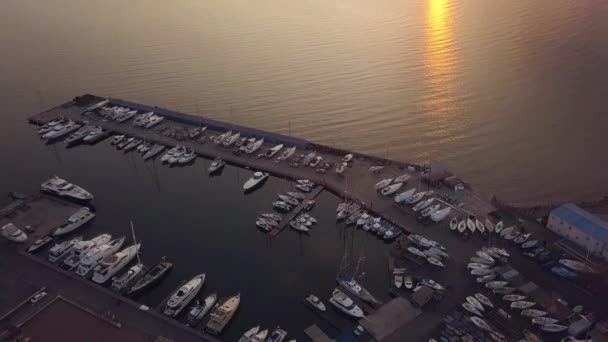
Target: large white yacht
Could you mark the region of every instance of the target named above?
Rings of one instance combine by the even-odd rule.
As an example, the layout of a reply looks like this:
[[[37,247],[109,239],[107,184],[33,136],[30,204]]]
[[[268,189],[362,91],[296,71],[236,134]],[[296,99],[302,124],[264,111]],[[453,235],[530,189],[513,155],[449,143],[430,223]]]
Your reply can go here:
[[[96,246],[102,245],[108,243],[111,239],[111,235],[107,234],[102,234],[90,240],[82,241],[77,242],[73,247],[71,254],[62,262],[62,267],[71,271],[76,269],[79,265],[82,257],[90,250]]]
[[[61,124],[54,126],[52,130],[42,135],[42,139],[52,140],[60,138],[66,135],[75,131],[81,127],[81,125],[76,123],[72,121],[69,121],[65,124]]]
[[[53,236],[57,236],[66,234],[73,231],[82,226],[93,219],[96,216],[90,210],[90,209],[86,207],[82,207],[82,208],[68,218],[68,221],[60,226],[53,232]]]
[[[171,296],[167,302],[163,313],[169,317],[173,317],[177,316],[190,301],[197,295],[203,284],[205,280],[205,274],[201,274],[196,276],[185,284],[179,287]]]
[[[45,192],[51,193],[59,196],[63,196],[72,198],[78,200],[89,200],[93,199],[93,195],[81,187],[78,186],[56,176],[41,184],[41,190]]]
[[[49,249],[49,253],[48,258],[50,262],[54,263],[58,261],[69,254],[72,250],[74,246],[77,242],[82,240],[81,236],[73,239],[64,241],[56,244]]]
[[[355,304],[354,301],[341,291],[338,289],[334,289],[332,296],[328,301],[338,309],[348,315],[357,318],[363,318],[364,314],[360,307]]]
[[[258,171],[253,174],[253,175],[249,180],[244,183],[243,188],[245,190],[249,190],[253,188],[268,177],[270,175],[267,173],[265,173]]]
[[[250,144],[245,147],[245,151],[247,154],[251,154],[258,150],[263,144],[264,143],[264,139],[260,139]]]
[[[122,238],[113,240],[106,244],[94,247],[90,250],[82,257],[76,273],[81,276],[86,277],[102,259],[113,254],[117,252],[124,242],[125,238],[123,236]]]
[[[107,256],[103,259],[100,262],[96,267],[92,280],[97,283],[103,283],[111,278],[115,274],[129,263],[137,254],[141,246],[140,244],[135,244],[124,249],[112,255]]]
[[[14,223],[8,223],[1,228],[2,235],[6,238],[12,241],[17,242],[25,242],[27,239],[27,235],[13,224]]]

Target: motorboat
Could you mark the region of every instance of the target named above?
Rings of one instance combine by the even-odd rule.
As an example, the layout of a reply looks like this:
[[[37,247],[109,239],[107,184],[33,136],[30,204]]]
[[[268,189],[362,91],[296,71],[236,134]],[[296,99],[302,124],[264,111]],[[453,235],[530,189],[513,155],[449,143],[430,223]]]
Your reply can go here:
[[[446,290],[445,289],[445,287],[431,279],[425,278],[420,281],[420,284],[434,289],[440,291]]]
[[[319,155],[317,155],[308,165],[308,166],[313,168],[317,167],[323,158]]]
[[[500,231],[500,236],[504,238],[507,235],[512,233],[515,229],[514,225],[509,227],[505,228]],[[498,223],[500,224],[502,221]],[[498,224],[497,227],[495,228],[498,228]]]
[[[227,136],[222,143],[224,145],[222,146],[228,147],[232,145],[237,141],[239,140],[241,135],[240,134],[239,132],[236,133],[230,136]]]
[[[474,256],[469,259],[471,263],[473,263],[487,265],[488,267],[493,265],[495,263],[486,259]]]
[[[399,203],[403,202],[414,194],[416,190],[416,188],[412,188],[408,190],[399,194],[394,197],[394,201],[397,203]]]
[[[44,238],[38,239],[32,244],[28,247],[27,251],[30,253],[34,253],[41,248],[49,244],[53,239],[53,238],[49,236],[45,236]]]
[[[85,277],[105,258],[117,252],[121,247],[124,242],[125,237],[121,237],[121,238],[113,240],[103,245],[96,246],[83,255],[80,262],[75,274]]]
[[[439,208],[442,206],[439,204],[438,204],[425,208],[426,209],[422,210],[421,215],[423,217],[427,217],[439,210]]]
[[[425,196],[427,192],[425,191],[421,191],[423,192],[419,192],[405,199],[405,203],[412,205],[418,202]]]
[[[342,162],[346,162],[346,163],[350,162],[353,158],[354,157],[353,154],[349,154],[345,155],[342,159]]]
[[[467,302],[465,302],[460,305],[465,309],[465,310],[475,315],[479,316],[483,316],[483,315],[479,310],[469,303]]]
[[[485,287],[490,289],[494,289],[504,287],[508,285],[508,282],[504,281],[493,281],[485,284]]]
[[[402,234],[401,230],[397,229],[388,229],[384,234],[383,239],[386,240],[390,240],[395,238]]]
[[[108,132],[103,130],[101,127],[97,126],[98,127],[94,127],[83,139],[83,142],[90,144],[93,144],[100,140],[104,138],[109,134]]]
[[[233,317],[240,304],[240,293],[233,296],[229,297],[225,300],[211,312],[210,319],[207,324],[206,328],[207,332],[214,334],[218,334],[222,332],[225,327]]]
[[[102,284],[108,280],[135,258],[141,246],[140,244],[135,244],[124,249],[112,255],[107,256],[101,260],[95,268],[92,280],[97,283]]]
[[[1,234],[7,239],[14,242],[22,243],[26,241],[27,237],[26,233],[25,233],[12,223],[6,223],[1,229]]]
[[[171,157],[182,147],[178,145],[179,146],[175,146],[168,150],[161,158],[161,162],[164,163],[168,162]]]
[[[472,217],[468,217],[466,221],[467,225],[467,228],[472,232],[470,233],[474,233],[476,229],[476,227],[474,221],[470,218]]]
[[[206,297],[202,303],[197,301],[196,305],[192,307],[188,314],[188,323],[193,326],[199,323],[204,317],[213,307],[217,301],[217,293],[214,292],[210,295]]]
[[[317,156],[317,153],[313,151],[305,155],[303,159],[301,160],[301,164],[304,165],[308,166]]]
[[[426,260],[431,264],[440,267],[445,267],[445,266],[441,261],[436,258],[432,257],[428,257]]]
[[[354,303],[354,301],[341,291],[337,288],[333,290],[332,296],[329,300],[330,303],[339,310],[348,315],[355,318],[362,318],[365,316],[361,308]]]
[[[116,148],[120,150],[124,149],[125,147],[133,141],[135,140],[135,137],[125,137],[121,142],[116,145]]]
[[[482,251],[477,251],[476,254],[479,257],[485,259],[490,262],[494,263],[495,261],[490,255]]]
[[[125,139],[125,135],[121,134],[117,135],[114,135],[111,142],[111,145],[116,145],[123,141]]]
[[[436,222],[436,223],[441,221],[447,217],[450,213],[451,211],[451,207],[446,207],[431,214],[430,217],[432,221]]]
[[[475,293],[474,296],[480,303],[489,307],[493,308],[494,306],[488,297],[480,293]]]
[[[93,195],[81,187],[78,186],[56,176],[41,184],[41,191],[49,193],[59,196],[71,198],[77,200],[84,201],[93,200]]]
[[[56,118],[51,120],[44,125],[39,129],[39,132],[44,131],[41,133],[43,133],[51,129],[55,126],[59,124],[67,122],[67,120],[64,116],[60,116]]]
[[[479,276],[483,276],[492,274],[496,273],[491,269],[485,268],[479,268],[475,269],[472,269],[470,273],[472,275]]]
[[[430,198],[426,200],[418,203],[411,209],[416,212],[425,208],[431,205],[435,200],[435,198]]]
[[[482,247],[481,251],[487,254],[493,258],[497,258],[497,259],[501,258],[501,255],[495,251],[496,250],[483,246],[485,247]]]
[[[117,292],[121,292],[127,289],[129,285],[143,275],[144,271],[144,264],[139,263],[127,269],[129,270],[119,277],[112,278],[112,282],[111,289]]]
[[[524,233],[526,234],[521,234],[517,236],[517,237],[513,239],[513,242],[517,244],[521,244],[527,241],[528,239],[531,235],[531,233]]]
[[[485,232],[486,228],[485,226],[479,219],[475,218],[475,224],[476,228],[479,232],[483,234]]]
[[[61,259],[66,256],[71,252],[73,248],[76,243],[82,240],[81,236],[72,239],[63,241],[59,243],[57,243],[49,249],[48,256],[48,260],[53,263],[57,262]]]
[[[519,236],[521,234],[517,232],[513,232],[508,234],[503,237],[504,239],[509,241],[513,240]]]
[[[280,222],[269,218],[260,217],[256,220],[259,221],[264,222],[268,224],[272,227],[274,227],[278,225],[279,223]]]
[[[180,286],[177,290],[172,293],[170,297],[167,301],[163,312],[166,316],[171,317],[176,317],[188,304],[199,292],[205,280],[206,276],[204,273],[196,276],[186,283]]]
[[[308,193],[312,190],[311,189],[309,186],[301,184],[298,184],[294,187],[299,190],[303,192]]]
[[[266,329],[259,332],[253,336],[250,341],[253,342],[265,342],[267,336],[269,331],[267,330],[269,329]]]
[[[278,222],[282,221],[282,216],[278,214],[274,213],[264,213],[260,214],[260,217],[270,219],[275,221]]]
[[[292,197],[285,195],[280,194],[278,197],[280,200],[293,206],[297,206],[301,203],[298,200]]]
[[[268,178],[269,174],[264,172],[256,171],[251,178],[244,183],[243,188],[245,191],[253,189],[255,187],[263,181]]]
[[[535,317],[533,318],[532,319],[532,324],[535,325],[539,325],[554,324],[560,321],[556,319],[549,317]]]
[[[487,228],[489,232],[494,232],[495,228],[494,224],[486,217],[484,222],[485,228]]]
[[[346,162],[342,162],[336,167],[335,172],[340,175],[343,174],[346,169],[348,165]]]
[[[532,317],[530,318],[545,316],[547,315],[547,312],[541,310],[535,309],[526,309],[522,311],[521,310],[521,315],[525,317]]]
[[[471,316],[470,319],[473,323],[474,324],[481,329],[488,331],[493,332],[493,330],[489,325],[487,322],[480,318],[475,316]]]
[[[408,181],[411,178],[410,175],[406,174],[402,174],[404,175],[399,176],[394,179],[394,183],[404,183]]]
[[[382,187],[381,194],[385,196],[389,196],[393,194],[398,191],[402,187],[404,183],[396,183],[392,184],[383,188]]]
[[[178,146],[178,147],[175,151],[167,161],[170,164],[174,164],[178,163],[180,159],[186,152],[186,147],[182,146]]]
[[[178,163],[181,164],[185,164],[189,163],[195,159],[196,158],[196,154],[193,149],[189,148],[186,148],[186,152],[179,158]]]
[[[529,240],[525,242],[521,245],[522,250],[523,249],[528,249],[534,247],[538,245],[538,240]]]
[[[560,259],[558,262],[562,265],[563,265],[573,270],[578,272],[589,273],[596,273],[596,271],[591,267],[581,262],[573,260],[567,259]]]
[[[91,212],[89,208],[83,207],[69,217],[67,222],[56,228],[53,233],[53,236],[58,236],[66,234],[71,232],[75,230],[84,225],[90,221],[95,217],[95,214]]]
[[[579,277],[577,273],[565,267],[560,266],[558,267],[553,267],[551,268],[551,272],[561,277],[566,278],[574,278]]]
[[[306,198],[306,195],[304,193],[296,192],[287,192],[286,194],[291,197],[295,198],[299,200],[302,200]]]
[[[267,232],[272,230],[274,227],[272,224],[265,220],[259,219],[257,220],[256,221],[256,226],[261,229]]]
[[[159,115],[154,115],[150,117],[144,125],[145,128],[149,129],[158,124],[164,120],[164,117]]]
[[[527,298],[525,296],[512,294],[507,294],[509,295],[505,295],[501,298],[505,301],[513,302],[522,301]]]
[[[395,274],[394,277],[394,284],[397,289],[400,289],[403,285],[403,281],[404,279],[403,274]]]
[[[158,282],[173,266],[173,264],[164,260],[164,257],[160,263],[156,265],[152,268],[147,271],[143,276],[137,280],[133,286],[129,289],[128,293],[131,294],[142,290]]]
[[[378,301],[373,297],[371,293],[355,280],[352,278],[338,276],[336,280],[337,280],[338,284],[352,294],[356,295],[356,296],[364,301],[371,303],[378,303]]]
[[[286,160],[292,157],[296,150],[296,148],[294,145],[293,147],[285,148],[281,154],[277,159],[276,161],[279,162],[283,160]]]
[[[433,254],[438,256],[442,258],[449,258],[449,255],[443,250],[439,248],[435,247],[431,247],[430,249],[429,247],[429,251],[433,253]]]
[[[458,232],[462,234],[466,229],[467,227],[466,222],[465,220],[461,220],[458,224]]]
[[[140,153],[145,153],[151,149],[153,145],[149,142],[143,141],[143,143],[136,147],[136,151]]]
[[[394,178],[389,178],[381,180],[374,185],[374,187],[377,191],[381,189],[386,187],[392,183],[393,179]]]
[[[470,269],[487,269],[491,266],[485,264],[477,263],[474,262],[467,264],[467,268]]]
[[[565,330],[568,329],[568,326],[558,324],[552,323],[554,324],[546,324],[542,326],[541,325],[541,330],[549,332],[560,332]]]
[[[527,309],[535,305],[536,305],[536,303],[528,301],[516,301],[510,303],[510,308],[513,309],[521,309],[519,310]]]
[[[503,248],[491,247],[490,249],[497,253],[498,254],[504,257],[510,257],[510,254],[504,249]]]
[[[316,296],[312,294],[309,294],[305,299],[309,304],[320,311],[324,312],[326,311],[326,307],[324,303]]]
[[[496,273],[492,272],[490,272],[490,273],[476,278],[476,282],[479,283],[486,283],[495,279],[496,277]]]
[[[296,220],[292,220],[291,222],[290,220],[289,226],[293,229],[300,232],[308,233],[311,230],[304,225]]]
[[[217,159],[214,159],[210,166],[208,170],[208,173],[211,174],[221,169],[225,166],[226,163],[221,159],[219,158],[215,158]]]
[[[418,249],[414,247],[408,247],[407,249],[410,253],[419,257],[425,258],[428,256]]]
[[[155,157],[161,153],[165,150],[165,146],[160,144],[155,144],[146,152],[144,153],[143,158],[145,160],[151,159]]]
[[[64,141],[65,144],[69,146],[77,143],[82,141],[89,133],[93,128],[93,126],[85,125],[68,136]]]
[[[283,211],[290,211],[292,210],[292,206],[282,201],[276,201],[272,203],[272,204],[275,209]]]
[[[378,173],[386,167],[379,165],[375,165],[370,167],[369,166],[368,172],[373,173]]]
[[[62,267],[70,271],[75,270],[80,264],[82,257],[89,251],[96,246],[106,244],[110,241],[112,236],[108,234],[102,234],[90,240],[80,241],[75,244],[74,245],[69,256],[62,262]]]
[[[259,325],[258,325],[246,331],[238,341],[239,342],[250,342],[255,336],[259,331],[260,327]]]
[[[250,144],[245,147],[245,153],[250,154],[254,153],[255,152],[263,145],[264,141],[264,139],[260,139]]]
[[[304,205],[303,209],[306,211],[310,211],[315,206],[316,202],[315,200],[311,199],[304,201]]]
[[[457,217],[453,217],[450,221],[449,227],[450,225],[450,230],[456,230],[458,225],[458,221]]]
[[[81,125],[70,121],[69,123],[64,126],[58,127],[59,125],[54,127],[52,130],[46,133],[41,137],[44,139],[46,139],[50,141],[58,139],[77,130],[83,126]]]
[[[284,330],[277,327],[270,335],[267,340],[267,342],[282,342],[287,335],[287,332]]]
[[[494,227],[494,232],[498,234],[502,232],[504,225],[502,221],[499,221]]]
[[[501,287],[493,289],[492,290],[493,293],[498,294],[507,294],[511,293],[515,291],[515,289],[516,288],[504,286],[506,287]]]
[[[356,222],[356,226],[362,226],[369,221],[373,219],[367,212],[363,212],[359,217]]]
[[[123,152],[126,153],[131,151],[135,149],[143,143],[143,140],[138,138],[135,138],[128,144],[123,148]]]

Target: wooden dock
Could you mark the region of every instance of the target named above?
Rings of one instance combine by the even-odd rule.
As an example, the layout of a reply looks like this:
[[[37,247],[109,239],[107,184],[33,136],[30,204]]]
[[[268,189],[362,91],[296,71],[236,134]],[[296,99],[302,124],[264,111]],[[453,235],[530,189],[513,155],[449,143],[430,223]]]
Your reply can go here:
[[[298,206],[292,210],[289,214],[285,216],[278,226],[269,232],[270,237],[275,237],[283,230],[288,227],[289,223],[303,211],[307,201],[315,198],[323,191],[325,187],[321,185],[317,185],[314,189],[313,188],[309,194],[308,192],[306,199],[303,199]]]
[[[309,338],[315,342],[332,342],[332,339],[330,339],[315,323],[304,330],[304,332]]]

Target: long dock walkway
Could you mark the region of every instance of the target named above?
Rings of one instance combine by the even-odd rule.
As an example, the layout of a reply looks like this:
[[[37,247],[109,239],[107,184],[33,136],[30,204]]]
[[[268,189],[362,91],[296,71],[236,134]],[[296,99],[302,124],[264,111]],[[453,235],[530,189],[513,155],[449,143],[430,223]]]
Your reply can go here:
[[[291,221],[301,213],[306,205],[306,201],[313,199],[313,200],[323,191],[325,187],[321,185],[317,185],[308,195],[306,198],[301,201],[299,205],[295,208],[287,215],[283,218],[282,222],[278,223],[280,224],[268,233],[271,237],[275,237],[287,227]]]

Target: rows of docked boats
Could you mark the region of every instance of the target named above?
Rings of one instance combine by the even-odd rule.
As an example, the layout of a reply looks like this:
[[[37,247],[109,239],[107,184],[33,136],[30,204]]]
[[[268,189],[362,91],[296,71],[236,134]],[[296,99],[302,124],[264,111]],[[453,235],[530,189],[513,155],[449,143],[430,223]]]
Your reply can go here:
[[[302,205],[302,208],[305,212],[294,217],[288,224],[290,228],[298,232],[309,233],[313,225],[317,223],[317,219],[308,213],[316,204],[315,200],[308,199],[305,193],[298,191],[289,191],[283,194],[278,194],[278,199],[272,203],[274,210],[280,213],[287,213]],[[279,225],[283,219],[283,215],[276,213],[261,213],[256,220],[256,226],[265,231],[270,231]],[[297,189],[305,189],[309,191],[317,185],[306,179],[299,179],[295,181]]]
[[[138,110],[121,106],[104,106],[97,109],[97,111],[101,116],[107,120],[123,123],[131,119],[133,119],[132,125],[138,127],[149,129],[157,125],[163,121],[164,117],[153,112],[139,113]]]
[[[238,341],[241,342],[281,342],[285,340],[288,333],[284,330],[278,327],[273,330],[265,329],[258,325],[246,331],[241,337]],[[290,342],[295,342],[295,338],[294,340],[290,340]]]
[[[446,206],[443,208],[433,195],[435,194],[433,190],[422,191],[416,192],[417,188],[411,188],[405,191],[399,192],[410,178],[409,174],[404,174],[394,178],[390,178],[382,179],[374,185],[375,190],[385,196],[392,196],[395,202],[399,204],[406,204],[412,207],[412,210],[417,213],[420,220],[426,220],[430,219],[434,222],[439,222],[445,219],[451,213],[451,206]]]
[[[93,144],[106,137],[109,134],[99,126],[93,125],[83,125],[62,117],[59,117],[38,128],[38,134],[45,140],[52,141],[67,137],[65,140],[65,144],[72,145],[82,142]]]
[[[414,257],[423,259],[433,266],[441,267],[445,267],[444,263],[448,260],[449,256],[446,251],[446,248],[437,242],[417,234],[410,234],[407,239],[412,244],[407,249],[408,253],[412,254]]]
[[[363,209],[359,203],[346,201],[340,203],[337,208],[336,219],[341,222],[343,219],[346,225],[355,225],[355,227],[363,229],[363,230],[377,235],[383,239],[388,241],[394,239],[402,233],[400,229],[388,221],[380,217],[374,216]]]

